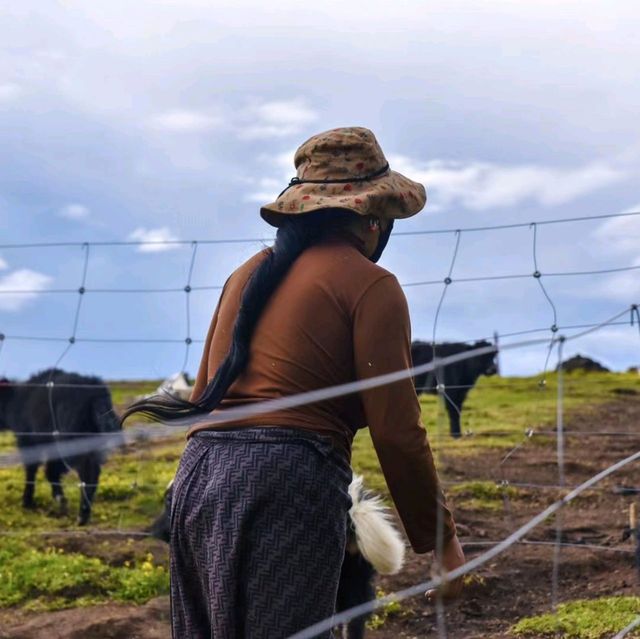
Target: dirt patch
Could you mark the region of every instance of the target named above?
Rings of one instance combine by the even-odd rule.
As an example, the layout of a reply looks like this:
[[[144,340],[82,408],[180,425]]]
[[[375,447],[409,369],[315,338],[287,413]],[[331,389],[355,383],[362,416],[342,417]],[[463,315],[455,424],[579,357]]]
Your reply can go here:
[[[629,504],[636,498],[616,491],[621,486],[640,486],[639,466],[631,464],[562,510],[563,541],[584,546],[562,548],[558,588],[560,601],[611,595],[636,594],[639,581],[630,542],[621,542],[622,531],[627,524]],[[463,599],[447,607],[444,615],[448,636],[457,639],[507,639],[509,629],[520,617],[543,612],[550,609],[555,521],[549,521],[531,533],[528,540],[541,545],[518,545],[486,564],[470,579]],[[508,481],[511,485],[530,484],[504,500],[498,512],[452,504],[469,559],[487,549],[478,542],[499,541],[559,497],[555,438],[531,438],[515,451],[483,449],[476,456],[441,458],[442,477],[449,482],[472,481]],[[0,617],[0,638],[33,639],[45,636],[55,639],[157,639],[170,637],[167,598],[159,598],[142,607],[110,605],[51,613],[32,614],[4,612]],[[580,431],[585,434],[566,436],[566,485],[576,485],[639,447],[640,398],[629,396],[612,403],[579,412],[567,421],[567,431]],[[423,638],[438,637],[436,609],[420,596],[403,603],[401,612],[389,618],[382,628],[367,632],[371,639]],[[400,575],[379,579],[379,587],[388,593],[428,579],[431,566],[430,556],[410,555],[407,565]],[[110,543],[111,551],[103,559],[118,563],[136,552],[135,543],[127,549]],[[67,549],[95,555],[95,540],[66,541]],[[590,549],[587,545],[605,546],[609,549]],[[617,436],[598,435],[604,431],[615,432]],[[159,544],[158,553],[167,551]]]
[[[56,535],[49,535],[43,536],[43,543],[47,546],[61,549],[68,553],[76,553],[101,559],[105,563],[111,566],[117,567],[140,560],[151,554],[154,564],[168,565],[168,545],[161,541],[148,536],[132,537],[115,534],[102,534],[95,536],[90,532],[84,533],[80,532],[76,534]]]
[[[558,589],[559,601],[615,595],[636,595],[639,580],[634,563],[633,544],[621,540],[633,496],[622,496],[616,489],[621,486],[640,486],[640,474],[636,463],[627,467],[599,484],[562,511],[563,542],[584,545],[580,548],[562,547]],[[469,639],[496,639],[510,637],[509,628],[521,617],[549,611],[551,599],[555,520],[533,530],[526,539],[542,545],[517,545],[478,570],[460,601],[448,606],[444,615],[449,637]],[[501,540],[560,496],[562,492],[552,486],[559,482],[555,439],[533,437],[515,451],[482,450],[481,454],[463,458],[442,458],[443,478],[456,482],[481,479],[532,485],[518,490],[518,496],[505,499],[501,514],[453,507],[461,529],[461,542]],[[566,486],[578,485],[612,463],[637,450],[640,439],[640,399],[630,398],[576,413],[566,424],[566,431],[579,431],[585,435],[567,435],[565,474]],[[369,632],[370,638],[387,639],[402,637],[438,637],[436,611],[419,596],[407,602],[402,612],[378,630]],[[380,579],[380,587],[387,593],[429,579],[430,557],[413,557],[401,575]],[[483,546],[466,546],[466,556],[470,558],[485,550]],[[606,546],[611,549],[589,549],[588,545]],[[616,436],[600,435],[605,432],[615,432]]]
[[[110,604],[34,615],[8,627],[3,623],[0,632],[0,639],[65,639],[166,639],[170,638],[169,604],[168,596],[152,600],[143,606],[122,606]]]

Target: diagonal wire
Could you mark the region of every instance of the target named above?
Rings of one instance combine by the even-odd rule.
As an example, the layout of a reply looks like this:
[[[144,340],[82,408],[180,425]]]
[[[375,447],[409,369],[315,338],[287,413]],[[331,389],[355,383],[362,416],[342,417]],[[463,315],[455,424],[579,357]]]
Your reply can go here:
[[[625,315],[629,312],[629,306],[622,311],[607,319],[595,324],[590,325],[584,330],[578,333],[576,333],[564,338],[564,341],[575,340],[583,337],[589,334],[596,332],[602,328],[614,324],[621,317]],[[637,304],[632,304],[630,308],[633,314],[633,308],[637,309]],[[633,325],[633,319],[630,324]]]
[[[503,507],[506,518],[510,526],[513,526],[513,510],[510,497],[509,490],[511,484],[506,476],[505,469],[505,465],[507,461],[529,441],[530,441],[534,433],[533,429],[527,429],[521,442],[515,445],[502,459],[498,465],[497,469],[500,477],[496,482],[502,491],[503,501]]]
[[[86,290],[85,287],[89,257],[89,244],[83,245],[86,249],[85,258],[81,288],[73,324],[73,334],[67,346],[56,362],[55,368],[62,360],[76,341],[75,338],[78,326],[83,295]],[[434,351],[433,355],[435,361],[435,344],[436,328],[439,316],[446,294],[448,287],[451,283],[451,276],[457,256],[460,239],[460,231],[456,231],[457,235],[456,245],[447,280],[438,305],[434,322],[433,339],[433,343]],[[190,286],[191,279],[193,271],[197,247],[197,243],[194,242],[188,282],[187,286]],[[557,317],[555,305],[549,296],[539,278],[537,278],[542,289],[554,312],[554,325],[555,327]],[[187,334],[189,340],[190,328],[190,322],[189,297],[187,294]],[[550,347],[552,348],[555,343],[559,343],[559,354],[561,363],[561,351],[563,338],[557,339],[553,337]],[[637,304],[631,307],[631,322],[633,325],[634,319],[634,308],[635,310],[635,317],[639,320]],[[536,261],[536,228],[534,225],[534,264]],[[561,418],[561,410],[562,392],[559,387],[559,421]],[[187,344],[185,363],[183,369],[186,367],[189,349]],[[559,485],[564,486],[564,478],[563,473]],[[607,324],[606,322],[595,326],[596,329]],[[557,538],[555,547],[560,548],[559,539]],[[447,400],[446,389],[443,389],[443,394]],[[559,472],[561,472],[560,457],[559,452]],[[4,340],[0,340],[0,349],[1,347]],[[560,436],[557,443],[560,447]],[[558,510],[558,518],[562,512]],[[575,338],[581,336],[581,334],[572,337]],[[585,331],[585,334],[593,331]],[[444,630],[446,637],[446,627]],[[628,309],[624,311],[626,313]]]
[[[623,639],[628,636],[631,632],[640,626],[640,615],[637,618],[615,635],[612,639]]]
[[[611,465],[587,480],[532,518],[506,538],[487,551],[458,568],[446,574],[412,586],[377,599],[354,607],[333,616],[292,635],[287,639],[310,639],[328,631],[336,625],[347,623],[352,619],[372,612],[393,602],[397,602],[423,593],[427,590],[440,587],[444,584],[474,571],[492,559],[498,556],[525,537],[529,532],[538,526],[562,507],[569,503],[583,492],[625,466],[640,459],[640,450],[633,454]]]
[[[494,345],[477,348],[406,369],[392,372],[369,378],[317,389],[279,398],[227,409],[219,413],[183,420],[167,428],[175,433],[177,427],[206,424],[210,426],[261,416],[269,413],[323,401],[360,392],[366,390],[379,387],[412,377],[468,359],[494,352]],[[548,343],[546,339],[531,339],[501,346],[503,351]],[[69,446],[77,455],[98,445],[87,443],[86,439],[81,442],[65,442],[65,446]],[[37,459],[48,452],[47,446],[38,446],[23,452],[25,459]],[[0,467],[21,464],[20,456],[10,455],[0,455]],[[157,432],[158,426],[146,427],[141,431],[150,437]],[[573,340],[583,335],[587,331],[564,337],[565,342]],[[608,321],[614,321],[620,316],[619,312]],[[599,323],[600,328],[607,326],[607,321]],[[589,332],[599,329],[593,328]]]
[[[132,441],[142,437],[151,438],[178,432],[177,428],[204,423],[211,425],[227,423],[242,419],[252,418],[280,410],[284,410],[356,393],[366,390],[376,388],[428,372],[432,372],[435,368],[449,365],[492,352],[494,346],[477,348],[406,369],[383,374],[378,376],[296,394],[280,398],[228,409],[220,413],[189,419],[167,427],[150,426],[146,425],[136,430],[131,428],[125,435],[125,439]],[[50,449],[45,445],[32,447],[22,452],[23,456],[12,454],[0,455],[0,468],[28,463],[30,459],[37,460],[49,453]],[[69,455],[81,454],[105,445],[97,442],[100,438],[88,437],[84,439],[64,442]],[[504,345],[501,350],[512,350],[546,343],[547,339],[534,339]],[[565,341],[576,339],[580,334],[565,337]],[[617,314],[609,320],[613,321],[621,314]],[[598,326],[603,327],[607,325],[606,320]]]
[[[525,390],[535,385],[536,382],[528,378],[511,378],[510,383],[491,383],[481,387],[477,384],[455,384],[447,385],[447,389],[465,389],[470,390],[476,388],[483,390]],[[565,430],[565,434],[592,436],[627,436],[636,437],[640,436],[640,432],[620,431],[588,431],[584,430],[572,431]],[[591,385],[602,385],[602,380],[597,377],[576,378],[567,382],[566,386],[572,390],[578,390]],[[461,433],[462,437],[502,436],[506,437],[515,435],[514,431],[485,430],[477,432],[468,429]],[[6,380],[1,383],[7,386],[18,386],[24,388],[33,388],[46,387],[46,383],[22,382]],[[57,383],[56,388],[95,389],[94,384]],[[555,435],[555,430],[531,429],[534,435]],[[117,385],[117,381],[110,384]],[[634,395],[633,388],[630,393]],[[614,393],[619,391],[612,389]]]
[[[623,554],[635,554],[635,550],[630,548],[623,548],[611,546],[583,543],[562,542],[560,545],[564,548],[572,548],[585,550],[609,552]],[[557,542],[552,541],[521,539],[517,544],[526,546],[555,547]],[[500,541],[474,540],[460,542],[465,547],[473,548],[475,547],[492,546],[497,545]]]

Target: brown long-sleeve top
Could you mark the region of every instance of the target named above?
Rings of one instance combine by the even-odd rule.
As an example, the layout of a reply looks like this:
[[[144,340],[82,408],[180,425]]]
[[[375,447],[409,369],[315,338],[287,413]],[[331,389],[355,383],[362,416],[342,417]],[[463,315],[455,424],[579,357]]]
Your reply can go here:
[[[328,238],[304,251],[294,263],[272,296],[259,319],[251,341],[248,365],[230,388],[215,414],[230,408],[376,376],[410,367],[410,321],[406,299],[396,277],[363,256],[356,237],[343,235]],[[442,508],[445,542],[455,534],[455,526],[442,494],[425,430],[421,423],[421,411],[411,378],[388,385],[362,392],[220,425],[198,424],[188,434],[204,429],[272,425],[306,429],[332,438],[336,447],[350,459],[351,443],[357,429],[368,426],[385,479],[413,549],[420,554],[436,547],[437,509]],[[192,397],[197,398],[217,370],[230,348],[232,332],[244,288],[252,273],[266,255],[267,248],[251,258],[236,270],[227,281],[211,323]]]

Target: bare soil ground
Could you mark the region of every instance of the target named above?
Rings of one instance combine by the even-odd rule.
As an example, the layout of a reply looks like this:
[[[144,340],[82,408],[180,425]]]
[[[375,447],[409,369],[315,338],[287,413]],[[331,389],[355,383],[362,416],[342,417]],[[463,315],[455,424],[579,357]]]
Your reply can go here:
[[[634,497],[621,495],[614,489],[621,486],[640,486],[639,466],[633,464],[603,482],[563,510],[563,541],[572,543],[605,546],[610,549],[562,547],[559,580],[559,601],[623,594],[637,594],[639,580],[630,542],[621,542],[622,531],[627,524],[629,506]],[[509,628],[521,617],[548,611],[550,607],[553,558],[553,545],[516,545],[504,554],[487,563],[471,578],[462,599],[446,607],[445,624],[449,637],[457,639],[494,639],[510,637]],[[0,615],[0,638],[33,639],[44,637],[51,639],[164,639],[170,637],[167,597],[153,600],[144,606],[105,605],[50,613],[4,612]],[[566,484],[576,485],[637,449],[640,432],[640,398],[631,396],[575,414],[567,420],[567,430],[584,432],[583,436],[568,436],[566,446]],[[531,484],[556,484],[558,480],[554,439],[533,437],[501,464],[508,450],[483,449],[467,457],[445,457],[440,459],[441,475],[449,482],[504,479]],[[463,543],[500,540],[543,509],[561,494],[557,489],[527,488],[493,509],[472,506],[462,495],[452,500]],[[422,596],[404,602],[400,612],[390,616],[381,628],[367,632],[370,639],[438,637],[436,611]],[[399,575],[379,579],[379,587],[386,593],[426,580],[430,573],[430,557],[410,554],[407,565]],[[528,539],[549,542],[555,540],[555,523],[550,521],[531,533]],[[471,545],[466,548],[467,556],[472,557],[485,550],[487,546]],[[626,433],[630,436],[586,436],[601,431]],[[106,558],[116,562],[126,560],[129,549]],[[71,549],[81,550],[82,540],[67,541]],[[166,552],[160,544],[157,553]]]

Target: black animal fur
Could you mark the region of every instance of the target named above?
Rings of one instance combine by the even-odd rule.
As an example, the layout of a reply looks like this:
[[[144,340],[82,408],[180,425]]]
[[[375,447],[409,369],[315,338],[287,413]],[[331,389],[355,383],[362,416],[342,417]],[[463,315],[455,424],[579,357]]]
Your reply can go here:
[[[110,391],[98,377],[89,377],[50,368],[33,376],[23,385],[0,381],[0,429],[9,429],[15,432],[17,444],[22,453],[32,447],[48,444],[63,443],[72,439],[102,433],[116,433],[121,430],[119,420],[113,409]],[[26,478],[22,504],[26,508],[35,508],[34,494],[36,473],[39,466],[44,463],[46,479],[50,482],[54,500],[58,503],[61,514],[66,514],[67,501],[60,482],[63,475],[71,468],[76,470],[82,483],[78,524],[83,525],[88,523],[105,453],[104,448],[87,453],[68,457],[51,452],[37,461],[32,460],[25,464]],[[87,388],[68,388],[55,385],[81,385]],[[55,384],[52,388],[45,387],[50,380]],[[53,415],[50,407],[50,393]]]
[[[495,360],[496,352],[477,356],[444,367],[435,371],[431,371],[418,375],[413,379],[417,394],[425,392],[436,393],[438,380],[445,386],[445,404],[450,424],[450,432],[452,437],[460,437],[461,433],[460,417],[463,405],[471,386],[475,384],[480,375],[494,375],[497,371]],[[493,346],[488,341],[479,341],[474,344],[456,343],[440,343],[435,346],[436,357],[442,358],[472,350]],[[433,348],[431,343],[420,341],[414,341],[411,345],[411,354],[414,367],[433,361]],[[468,388],[455,388],[462,385]]]

